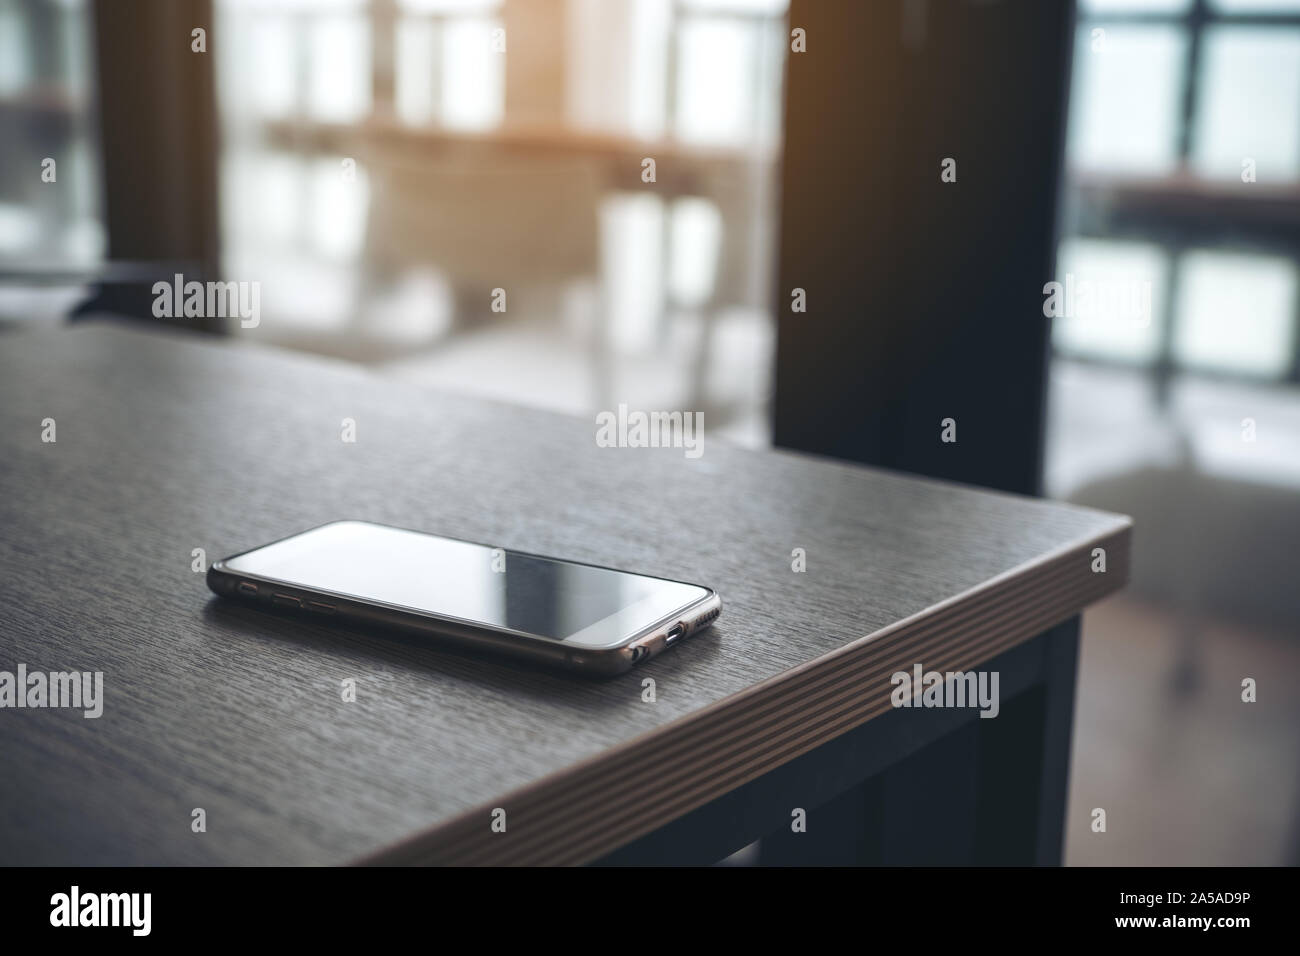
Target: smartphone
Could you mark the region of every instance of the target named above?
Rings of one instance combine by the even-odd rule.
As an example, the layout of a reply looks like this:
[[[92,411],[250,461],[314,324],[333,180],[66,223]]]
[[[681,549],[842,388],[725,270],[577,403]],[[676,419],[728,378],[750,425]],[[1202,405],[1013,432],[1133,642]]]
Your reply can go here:
[[[207,575],[208,586],[218,595],[322,619],[395,629],[417,639],[444,640],[596,675],[621,673],[708,627],[722,610],[719,595],[707,587],[360,521],[336,521],[212,563]]]

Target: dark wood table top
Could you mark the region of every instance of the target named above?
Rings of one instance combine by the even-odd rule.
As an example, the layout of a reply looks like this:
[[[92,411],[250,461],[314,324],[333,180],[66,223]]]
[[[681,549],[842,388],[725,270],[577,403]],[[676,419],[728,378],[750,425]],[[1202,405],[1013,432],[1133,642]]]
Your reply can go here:
[[[73,329],[8,333],[0,341],[0,669],[103,671],[104,715],[94,720],[68,709],[0,709],[0,863],[323,864],[357,861],[578,862],[593,859],[889,709],[889,674],[919,661],[936,671],[972,667],[1064,620],[1125,582],[1130,521],[1107,513],[939,483],[785,452],[741,450],[707,437],[698,460],[678,450],[598,448],[592,421],[388,383],[348,365],[247,345],[96,323]],[[599,682],[449,650],[423,648],[218,602],[192,565],[195,547],[211,560],[344,516],[704,583],[721,592],[725,611],[713,629],[625,676]],[[1107,573],[1092,572],[1092,548],[1107,548]],[[357,443],[340,441],[343,418],[356,419]],[[506,833],[491,832],[492,809],[506,809]],[[42,442],[42,420],[55,419],[57,442]],[[793,549],[806,550],[807,572],[792,572]],[[343,679],[356,679],[356,702],[342,701]],[[192,832],[193,810],[204,809],[207,832]],[[642,700],[645,679],[655,680],[655,702]]]

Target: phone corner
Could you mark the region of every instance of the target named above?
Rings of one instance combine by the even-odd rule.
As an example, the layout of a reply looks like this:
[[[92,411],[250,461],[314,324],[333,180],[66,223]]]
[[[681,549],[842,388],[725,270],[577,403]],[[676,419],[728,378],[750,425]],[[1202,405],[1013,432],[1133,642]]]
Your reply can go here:
[[[594,650],[584,650],[580,652],[568,652],[565,662],[567,669],[598,680],[607,680],[630,672],[640,660],[629,647]]]
[[[708,595],[702,599],[697,610],[708,613],[720,614],[723,608],[723,602],[719,593],[712,588],[708,588]]]
[[[228,573],[222,560],[217,560],[210,565],[205,575],[205,581],[209,589],[216,595],[225,596],[229,593],[228,582]]]

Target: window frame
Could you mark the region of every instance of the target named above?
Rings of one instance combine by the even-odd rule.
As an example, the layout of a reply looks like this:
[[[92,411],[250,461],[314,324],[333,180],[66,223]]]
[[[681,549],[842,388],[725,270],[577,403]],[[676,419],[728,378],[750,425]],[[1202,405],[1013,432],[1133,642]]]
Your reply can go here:
[[[1294,182],[1278,185],[1255,183],[1246,196],[1233,183],[1202,177],[1191,169],[1196,119],[1202,93],[1201,72],[1207,30],[1222,26],[1281,27],[1300,31],[1300,8],[1294,12],[1268,11],[1223,11],[1207,0],[1192,0],[1185,11],[1089,11],[1085,2],[1077,4],[1076,31],[1118,25],[1158,25],[1179,27],[1186,35],[1179,107],[1175,173],[1158,179],[1069,169],[1064,182],[1066,206],[1074,218],[1059,239],[1074,238],[1135,240],[1156,243],[1166,250],[1170,263],[1160,322],[1160,337],[1154,358],[1138,367],[1149,369],[1163,395],[1175,375],[1300,386],[1300,294],[1291,305],[1292,353],[1286,372],[1279,377],[1180,365],[1173,353],[1179,308],[1177,292],[1187,253],[1220,249],[1285,256],[1300,265],[1300,169]],[[1098,356],[1081,355],[1060,349],[1053,343],[1053,357],[1089,364],[1133,368],[1132,362]]]

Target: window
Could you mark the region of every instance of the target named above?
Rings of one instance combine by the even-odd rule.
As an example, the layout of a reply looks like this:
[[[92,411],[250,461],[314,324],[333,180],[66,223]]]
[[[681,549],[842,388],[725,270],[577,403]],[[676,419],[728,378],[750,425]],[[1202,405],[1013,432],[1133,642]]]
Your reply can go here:
[[[1185,34],[1174,26],[1141,24],[1081,29],[1077,39],[1070,148],[1072,160],[1088,168],[1163,175],[1175,169],[1178,159],[1179,100],[1183,82],[1187,42]]]
[[[1065,286],[1063,294],[1068,296],[1061,316],[1056,321],[1055,336],[1058,347],[1070,353],[1126,363],[1149,363],[1156,358],[1160,346],[1169,259],[1161,247],[1153,243],[1076,238],[1063,242],[1058,252],[1058,271]]]
[[[1087,272],[1094,281],[1121,287],[1140,273],[1152,284],[1152,322],[1140,329],[1105,315],[1064,317],[1053,322],[1053,343],[1058,354],[1093,361],[1133,363],[1159,369],[1267,381],[1298,381],[1296,274],[1300,229],[1300,0],[1080,0],[1067,161],[1066,211],[1058,272]]]
[[[1173,340],[1173,354],[1183,367],[1235,372],[1276,379],[1287,374],[1292,347],[1293,325],[1291,318],[1295,306],[1296,270],[1293,261],[1280,257],[1192,250],[1183,256],[1180,272],[1178,325]]]
[[[1300,39],[1300,29],[1285,30],[1247,26],[1215,26],[1204,31],[1201,71],[1201,90],[1193,123],[1194,135],[1192,161],[1198,174],[1238,180],[1245,157],[1255,161],[1257,179],[1270,183],[1293,180],[1300,174]]]
[[[105,253],[97,159],[98,149],[90,85],[94,60],[89,9],[85,0],[66,0],[36,4],[14,0],[0,0],[0,170],[0,262],[26,268],[83,270],[99,263]]]
[[[504,110],[504,58],[493,50],[494,32],[502,29],[499,13],[500,0],[401,0],[396,28],[395,95],[397,116],[410,125],[438,124],[453,129],[484,129],[500,124]]]

